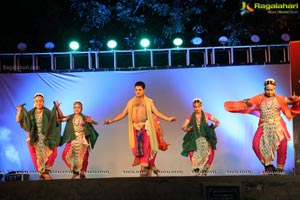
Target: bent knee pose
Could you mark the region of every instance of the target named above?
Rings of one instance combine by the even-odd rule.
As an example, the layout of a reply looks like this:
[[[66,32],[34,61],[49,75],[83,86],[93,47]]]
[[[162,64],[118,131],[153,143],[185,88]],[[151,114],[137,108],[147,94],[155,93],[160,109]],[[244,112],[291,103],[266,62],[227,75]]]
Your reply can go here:
[[[214,158],[217,140],[216,135],[214,129],[220,125],[219,120],[209,113],[202,110],[202,100],[196,97],[193,101],[193,106],[194,112],[187,117],[183,125],[182,130],[186,133],[183,139],[182,150],[181,155],[185,156],[185,157],[189,156],[192,166],[193,172],[197,175],[206,175],[207,171],[210,167],[212,163]],[[214,121],[215,125],[208,126],[208,121]]]
[[[62,121],[67,123],[66,124],[63,135],[61,144],[67,143],[66,144],[62,154],[62,158],[67,166],[73,173],[72,180],[78,176],[81,178],[86,178],[85,174],[87,170],[88,164],[89,152],[90,148],[93,148],[97,139],[99,134],[97,133],[92,124],[97,125],[98,123],[91,118],[82,114],[82,106],[83,106],[81,101],[74,101],[73,107],[74,113],[62,118]]]
[[[33,164],[38,172],[41,179],[52,179],[50,172],[57,156],[57,147],[60,143],[60,124],[58,120],[62,114],[59,107],[60,103],[54,102],[53,110],[50,110],[44,106],[44,95],[40,93],[36,93],[34,96],[34,108],[29,111],[25,109],[24,105],[18,105],[17,108],[16,120],[21,126],[24,130],[28,132],[27,143]]]
[[[287,143],[291,138],[284,121],[281,116],[281,112],[290,120],[296,114],[293,114],[288,106],[290,104],[295,104],[299,98],[294,95],[288,98],[275,93],[276,87],[275,79],[267,79],[264,83],[264,93],[252,97],[241,101],[229,101],[225,102],[225,109],[230,112],[248,114],[253,114],[259,117],[258,127],[255,133],[252,143],[252,147],[257,157],[264,167],[266,173],[284,173],[284,168],[287,156]],[[277,153],[277,167],[273,166],[273,161]]]

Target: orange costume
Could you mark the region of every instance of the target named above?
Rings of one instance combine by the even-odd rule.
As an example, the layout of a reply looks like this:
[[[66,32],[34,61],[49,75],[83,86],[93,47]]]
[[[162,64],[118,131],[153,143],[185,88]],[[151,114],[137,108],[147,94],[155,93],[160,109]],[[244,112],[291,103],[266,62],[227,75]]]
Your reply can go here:
[[[292,119],[299,111],[299,106],[297,106],[297,103],[290,109],[287,104],[286,97],[276,94],[271,98],[265,98],[265,94],[259,94],[249,99],[242,101],[228,101],[224,103],[225,110],[233,113],[252,114],[259,117],[258,127],[253,138],[252,147],[256,155],[260,161],[265,167],[267,171],[275,171],[275,167],[271,164],[275,156],[275,151],[277,151],[277,171],[283,172],[286,159],[287,151],[287,143],[291,138],[284,121],[280,115],[281,110],[288,120]]]

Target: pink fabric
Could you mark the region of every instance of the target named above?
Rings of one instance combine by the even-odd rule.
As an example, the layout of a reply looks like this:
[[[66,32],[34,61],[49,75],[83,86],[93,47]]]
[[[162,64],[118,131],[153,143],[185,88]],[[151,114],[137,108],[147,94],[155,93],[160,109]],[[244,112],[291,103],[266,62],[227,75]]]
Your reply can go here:
[[[252,147],[257,157],[261,162],[262,160],[262,156],[260,152],[260,140],[263,133],[263,129],[259,127],[256,132],[253,139],[252,143]]]
[[[206,163],[207,165],[211,165],[213,161],[215,153],[215,151],[212,147],[211,149],[211,154],[210,154]],[[190,161],[192,162],[192,159],[194,151],[190,151],[189,154]]]
[[[66,157],[67,157],[68,152],[71,151],[71,142],[68,142],[65,146],[65,147],[62,154],[62,158],[69,169],[70,167],[71,169],[70,163],[68,162]]]
[[[287,141],[285,137],[280,143],[277,151],[277,166],[281,165],[284,166],[286,161],[287,155]]]
[[[35,170],[38,170],[37,161],[36,154],[34,146],[32,146],[30,145],[30,141],[27,141],[27,145],[31,158],[35,168],[37,169]]]
[[[55,160],[57,156],[57,147],[54,147],[52,151],[52,152],[48,158],[48,161],[46,163],[46,169],[52,168],[52,167],[54,164]]]
[[[209,156],[208,160],[206,164],[211,165],[213,161],[215,153],[215,151],[212,147],[211,149],[211,154]]]
[[[287,153],[287,140],[285,137],[280,143],[277,150],[277,165],[281,165],[284,166],[286,161]],[[263,131],[262,127],[259,127],[256,132],[253,139],[252,146],[253,149],[258,159],[261,161],[263,160],[262,157],[260,150],[260,141],[262,134],[263,136]]]
[[[71,168],[70,164],[67,160],[67,158],[66,158],[69,151],[72,151],[72,146],[71,142],[68,142],[65,146],[65,147],[62,154],[62,158],[69,169],[70,168]],[[84,155],[82,166],[82,169],[78,169],[82,172],[86,172],[87,170],[88,165],[89,151],[87,150]]]
[[[52,151],[52,152],[48,158],[48,162],[47,160],[45,168],[50,170],[53,166],[57,156],[57,147],[54,147]],[[27,141],[27,146],[33,163],[35,168],[36,168],[37,171],[38,169],[37,162],[36,151],[34,146],[31,146],[29,141]]]
[[[135,146],[136,147],[132,148],[132,152],[135,157],[135,160],[139,160],[139,162],[141,165],[142,166],[148,167],[148,164],[150,157],[151,154],[150,141],[149,135],[147,134],[147,130],[144,130],[144,133],[142,142],[142,146],[143,156],[136,156],[137,154],[137,139],[135,135]],[[134,134],[136,130],[134,128]]]

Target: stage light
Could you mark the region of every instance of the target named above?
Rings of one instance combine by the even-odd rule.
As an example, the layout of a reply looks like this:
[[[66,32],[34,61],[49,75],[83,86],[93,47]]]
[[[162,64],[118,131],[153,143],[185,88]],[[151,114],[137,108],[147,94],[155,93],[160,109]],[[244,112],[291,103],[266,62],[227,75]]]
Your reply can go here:
[[[290,40],[290,35],[286,33],[284,33],[281,35],[281,39],[285,42],[289,42]]]
[[[180,38],[176,38],[173,40],[173,43],[178,49],[180,45],[181,46],[183,44],[183,40]]]
[[[251,39],[252,42],[256,44],[260,42],[260,37],[257,35],[252,35],[250,39]]]
[[[149,39],[145,38],[144,38],[140,41],[140,45],[145,49],[149,47],[150,43]]]
[[[194,37],[191,41],[192,44],[196,46],[200,46],[201,45],[203,41],[202,42],[202,38],[198,37]]]
[[[79,44],[78,42],[74,41],[73,41],[69,43],[69,47],[74,51],[78,50],[80,45]]]
[[[221,36],[221,38],[220,36],[218,40],[220,44],[224,46],[228,41],[228,38],[225,36]]]
[[[111,49],[112,51],[115,47],[116,49],[117,43],[115,40],[109,40],[107,43],[107,47]]]
[[[49,51],[54,49],[55,46],[53,42],[48,42],[47,43],[46,42],[44,46],[48,51],[49,49]]]
[[[18,50],[19,50],[23,52],[24,51],[27,49],[27,44],[23,42],[20,42],[20,44],[19,42],[17,46]]]

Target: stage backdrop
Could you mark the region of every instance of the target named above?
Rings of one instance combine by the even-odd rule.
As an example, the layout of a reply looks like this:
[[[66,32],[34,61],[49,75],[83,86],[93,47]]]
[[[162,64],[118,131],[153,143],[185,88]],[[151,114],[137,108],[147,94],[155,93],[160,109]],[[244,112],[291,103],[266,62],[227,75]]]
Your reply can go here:
[[[252,139],[258,123],[258,118],[251,115],[235,114],[224,111],[224,101],[244,99],[264,92],[263,82],[268,78],[274,78],[277,82],[277,93],[288,97],[291,93],[290,78],[290,67],[287,63],[280,65],[259,65],[195,68],[168,69],[140,71],[118,72],[79,72],[57,73],[28,73],[0,74],[0,158],[0,170],[4,173],[13,170],[28,171],[33,178],[36,173],[31,161],[26,144],[26,133],[15,120],[16,110],[16,105],[25,103],[28,110],[33,107],[33,95],[38,92],[45,94],[45,107],[52,108],[54,101],[62,102],[61,109],[65,115],[73,113],[73,101],[80,99],[83,103],[83,113],[90,116],[100,124],[94,127],[100,134],[94,149],[90,153],[87,177],[93,178],[108,177],[134,177],[139,176],[139,167],[132,167],[133,157],[129,148],[127,128],[127,118],[109,125],[103,125],[103,121],[113,117],[123,110],[128,100],[134,96],[134,85],[136,81],[144,81],[146,85],[146,95],[153,99],[158,109],[167,116],[176,116],[176,122],[162,122],[165,138],[171,145],[167,151],[158,153],[156,164],[161,171],[161,176],[191,176],[191,165],[189,159],[180,155],[182,142],[184,134],[181,130],[182,125],[187,115],[193,112],[192,101],[196,96],[203,100],[203,110],[209,112],[219,119],[221,124],[216,130],[218,138],[217,148],[214,161],[210,170],[210,175],[223,175],[227,176],[240,175],[260,175],[263,168],[252,149]],[[64,146],[58,148],[58,156],[53,168],[53,177],[58,179],[69,178],[71,174],[62,160],[61,155]],[[293,141],[289,141],[286,168],[287,173],[292,174],[294,166]],[[292,122],[284,117],[292,137]]]

